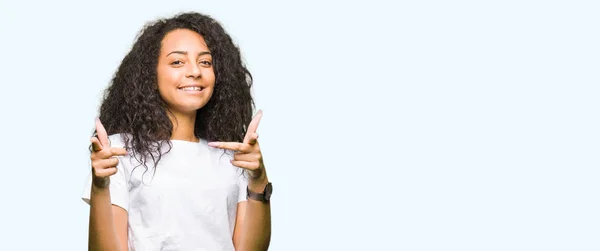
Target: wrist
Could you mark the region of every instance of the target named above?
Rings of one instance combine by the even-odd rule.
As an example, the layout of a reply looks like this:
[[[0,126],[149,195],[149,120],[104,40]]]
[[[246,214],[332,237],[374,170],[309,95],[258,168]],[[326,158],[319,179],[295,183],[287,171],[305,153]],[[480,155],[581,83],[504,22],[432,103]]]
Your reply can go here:
[[[110,177],[101,177],[93,176],[92,180],[92,184],[93,188],[100,189],[106,189],[109,187],[110,183]]]
[[[263,186],[261,183],[259,187],[257,183],[249,183],[248,187],[247,188],[247,199],[249,199],[260,202],[269,204],[270,199],[272,194],[273,188],[272,184],[270,182],[266,181],[267,183]],[[256,187],[254,187],[254,184],[256,184]],[[253,186],[251,190],[251,185]],[[260,188],[260,191],[257,189]]]
[[[249,178],[248,181],[248,189],[253,192],[260,193],[262,193],[269,182],[267,177],[266,175],[262,175],[262,177],[256,178]]]

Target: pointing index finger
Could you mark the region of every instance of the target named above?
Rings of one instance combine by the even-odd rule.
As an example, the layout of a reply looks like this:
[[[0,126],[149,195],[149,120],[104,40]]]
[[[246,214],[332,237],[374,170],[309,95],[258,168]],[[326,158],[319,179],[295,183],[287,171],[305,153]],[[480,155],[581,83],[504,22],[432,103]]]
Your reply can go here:
[[[241,143],[235,142],[209,142],[208,145],[212,147],[218,148],[231,150],[235,151],[248,152],[252,149],[248,147],[250,146],[249,145]]]

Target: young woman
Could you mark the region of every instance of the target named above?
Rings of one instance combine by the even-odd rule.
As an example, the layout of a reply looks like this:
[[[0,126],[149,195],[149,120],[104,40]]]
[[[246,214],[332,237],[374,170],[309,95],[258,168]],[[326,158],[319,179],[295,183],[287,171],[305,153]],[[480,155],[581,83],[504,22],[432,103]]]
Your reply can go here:
[[[269,246],[271,230],[269,197],[272,191],[264,166],[256,132],[262,114],[261,110],[252,118],[254,103],[251,95],[252,77],[242,61],[239,49],[217,21],[208,16],[197,13],[184,13],[168,19],[160,19],[145,26],[130,51],[124,58],[104,96],[96,126],[96,133],[91,139],[91,155],[92,171],[82,198],[90,205],[89,250],[266,250]]]

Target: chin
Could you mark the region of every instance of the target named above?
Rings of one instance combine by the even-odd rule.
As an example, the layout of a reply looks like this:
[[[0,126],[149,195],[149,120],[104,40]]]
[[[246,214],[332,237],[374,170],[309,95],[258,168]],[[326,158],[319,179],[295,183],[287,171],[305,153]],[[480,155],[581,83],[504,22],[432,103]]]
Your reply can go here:
[[[192,103],[185,103],[183,104],[181,103],[171,107],[172,111],[176,111],[180,113],[186,114],[190,114],[199,110],[205,106],[207,102],[196,102]]]
[[[201,95],[187,95],[172,97],[170,102],[166,101],[171,110],[175,112],[176,111],[185,114],[189,114],[197,111],[205,106],[208,102],[211,96],[205,94],[213,94],[211,93],[202,93],[205,95],[199,94]]]
[[[205,108],[206,103],[201,103],[203,104],[196,104],[188,106],[189,111],[196,111],[202,109],[204,106]]]

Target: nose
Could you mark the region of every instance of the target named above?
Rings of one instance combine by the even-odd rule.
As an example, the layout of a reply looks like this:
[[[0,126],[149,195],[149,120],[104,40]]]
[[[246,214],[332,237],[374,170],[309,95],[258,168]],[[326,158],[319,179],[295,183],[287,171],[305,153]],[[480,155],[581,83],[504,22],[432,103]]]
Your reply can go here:
[[[188,64],[188,70],[187,77],[196,79],[201,77],[201,72],[200,68],[198,64],[195,64],[191,63],[193,64]]]

